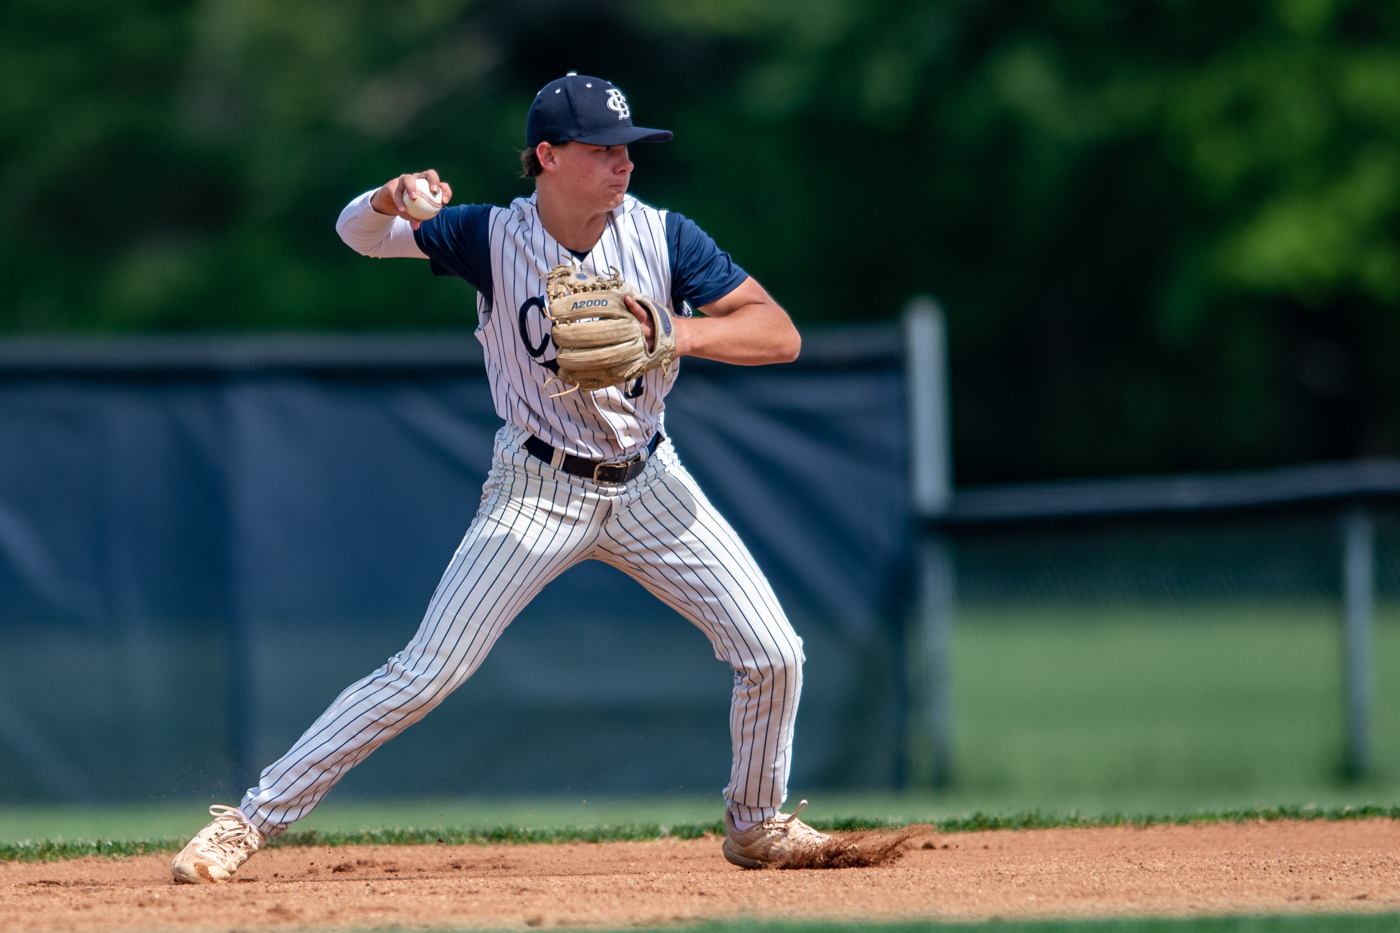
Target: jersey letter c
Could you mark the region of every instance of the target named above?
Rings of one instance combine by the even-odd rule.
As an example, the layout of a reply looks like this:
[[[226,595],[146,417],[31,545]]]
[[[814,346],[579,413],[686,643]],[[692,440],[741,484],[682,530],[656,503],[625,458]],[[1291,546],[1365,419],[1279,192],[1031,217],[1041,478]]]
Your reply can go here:
[[[527,353],[533,358],[537,360],[543,355],[551,341],[551,335],[547,332],[542,335],[542,339],[538,346],[533,345],[528,334],[527,326],[529,309],[533,307],[538,308],[543,316],[545,304],[541,297],[531,297],[522,304],[519,310],[519,332],[522,343]]]

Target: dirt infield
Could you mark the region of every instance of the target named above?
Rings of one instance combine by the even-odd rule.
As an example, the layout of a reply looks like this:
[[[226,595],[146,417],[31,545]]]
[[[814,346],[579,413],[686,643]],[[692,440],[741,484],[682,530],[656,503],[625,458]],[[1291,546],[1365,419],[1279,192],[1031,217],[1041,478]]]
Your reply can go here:
[[[355,847],[267,850],[248,863],[235,883],[217,887],[176,886],[169,881],[168,857],[88,858],[56,863],[0,863],[0,931],[87,930],[350,928],[497,928],[660,925],[730,918],[880,920],[915,918],[960,919],[1400,910],[1400,823],[1388,819],[998,832],[914,837],[900,861],[875,869],[742,871],[721,860],[718,840],[548,845]]]

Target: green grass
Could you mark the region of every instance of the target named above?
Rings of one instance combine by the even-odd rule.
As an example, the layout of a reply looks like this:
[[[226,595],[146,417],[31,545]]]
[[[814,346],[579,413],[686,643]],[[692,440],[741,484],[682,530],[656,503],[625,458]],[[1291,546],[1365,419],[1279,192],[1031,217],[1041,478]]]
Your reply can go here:
[[[931,921],[879,924],[833,923],[712,923],[680,928],[689,933],[1324,933],[1391,933],[1400,929],[1400,914],[1362,915],[1341,915],[1240,916],[1179,919],[1145,919],[1018,921],[993,921],[973,923],[946,923]]]
[[[649,841],[664,837],[690,839],[724,833],[722,821],[668,825],[653,823],[587,827],[569,826],[497,826],[473,828],[437,827],[317,831],[299,830],[274,838],[271,847],[291,847],[365,845],[470,845],[543,843]],[[1031,812],[1009,815],[981,814],[930,821],[938,831],[945,834],[983,831],[1124,826],[1174,825],[1289,820],[1323,820],[1336,821],[1378,818],[1400,819],[1400,807],[1353,807],[1322,809],[1298,807],[1279,807],[1203,812],[1161,816],[1054,814]],[[88,856],[122,857],[178,851],[187,839],[183,837],[133,840],[43,839],[0,843],[0,861],[50,861]],[[811,819],[812,826],[827,832],[852,832],[909,825],[908,821],[850,817],[834,819]]]
[[[717,820],[725,807],[719,793],[680,797],[568,798],[362,800],[334,795],[294,827],[298,830],[342,832],[410,826],[507,826],[592,827],[655,823],[666,825]],[[161,803],[95,805],[0,805],[0,843],[29,839],[126,838],[188,838],[208,821],[207,805],[214,802],[237,803],[236,799],[216,801],[181,800]],[[856,799],[844,813],[865,813],[871,810],[864,799]],[[874,809],[881,816],[900,815],[877,805]]]
[[[1400,644],[1400,613],[1388,603],[1378,615],[1374,643],[1374,777],[1368,785],[1348,785],[1340,778],[1343,723],[1339,610],[1332,604],[1247,602],[1165,606],[1033,604],[959,607],[953,638],[954,779],[960,793],[1017,802],[1098,809],[1227,805],[1242,801],[1313,803],[1355,802],[1400,803]]]
[[[999,795],[964,790],[951,793],[868,793],[801,791],[812,799],[803,819],[824,825],[850,821],[902,825],[921,822],[948,825],[971,818],[1017,820],[1025,813],[1052,814],[1055,818],[1156,819],[1163,814],[1188,815],[1287,808],[1321,810],[1399,805],[1400,800],[1364,786],[1276,788],[1277,794],[1143,794],[1114,799],[1021,793]],[[293,832],[315,831],[327,835],[396,830],[405,827],[532,827],[574,832],[630,826],[673,826],[717,823],[724,804],[717,794],[692,796],[567,799],[439,799],[374,801],[332,797],[293,827]],[[30,840],[155,839],[187,839],[208,821],[205,801],[178,801],[155,804],[0,807],[0,844]]]

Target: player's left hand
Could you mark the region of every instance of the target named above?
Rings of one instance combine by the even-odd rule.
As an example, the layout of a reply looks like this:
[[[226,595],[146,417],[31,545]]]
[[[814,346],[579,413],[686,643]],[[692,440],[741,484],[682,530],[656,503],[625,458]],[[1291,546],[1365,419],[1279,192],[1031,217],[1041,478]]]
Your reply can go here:
[[[624,301],[628,309],[640,323],[648,352],[655,350],[655,336],[650,317],[636,302],[632,297],[624,297]]]

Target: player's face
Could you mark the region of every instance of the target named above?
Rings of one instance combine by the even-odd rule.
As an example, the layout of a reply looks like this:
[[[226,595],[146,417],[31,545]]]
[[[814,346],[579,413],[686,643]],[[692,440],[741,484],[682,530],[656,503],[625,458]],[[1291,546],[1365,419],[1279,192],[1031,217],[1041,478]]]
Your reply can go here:
[[[555,149],[559,167],[557,177],[568,198],[581,208],[604,211],[614,209],[622,203],[627,190],[633,165],[629,158],[626,146],[593,146],[575,142]]]

